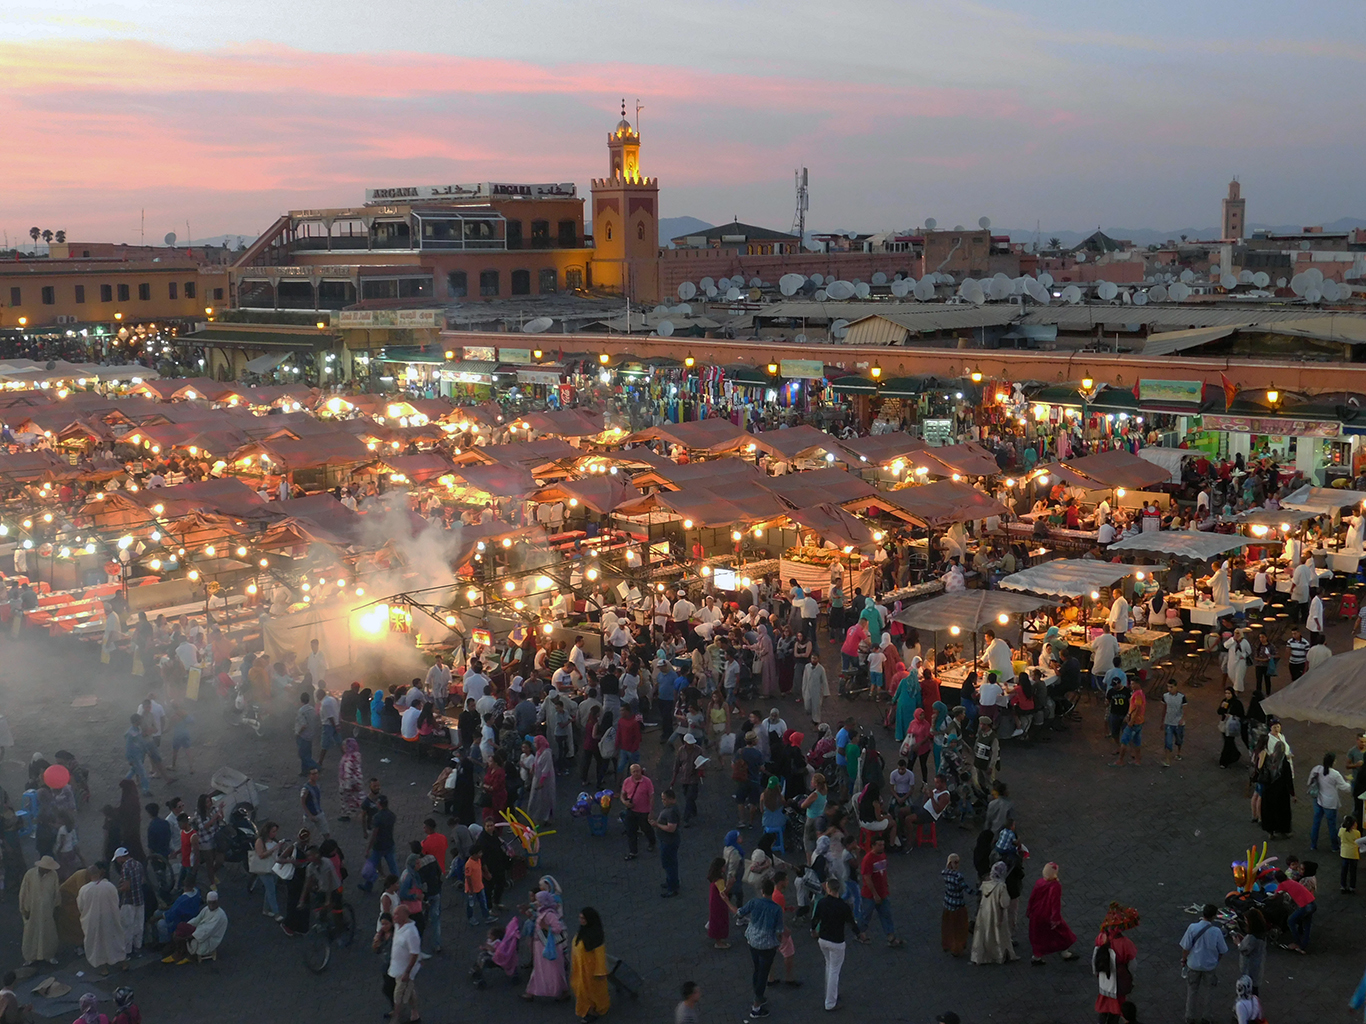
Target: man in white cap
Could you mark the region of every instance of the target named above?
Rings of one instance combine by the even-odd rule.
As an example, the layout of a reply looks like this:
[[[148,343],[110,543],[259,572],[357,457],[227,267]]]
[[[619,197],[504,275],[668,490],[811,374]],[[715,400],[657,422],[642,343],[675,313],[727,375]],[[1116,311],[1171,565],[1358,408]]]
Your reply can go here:
[[[228,923],[226,912],[219,906],[219,894],[212,890],[206,894],[204,907],[194,918],[177,926],[174,936],[173,952],[161,962],[183,964],[190,963],[190,956],[205,957],[214,954],[225,936]]]
[[[142,864],[130,855],[127,847],[120,847],[115,852],[113,863],[117,887],[119,891],[120,916],[124,930],[124,953],[129,955],[142,948],[145,923],[144,908],[144,892],[145,872]]]

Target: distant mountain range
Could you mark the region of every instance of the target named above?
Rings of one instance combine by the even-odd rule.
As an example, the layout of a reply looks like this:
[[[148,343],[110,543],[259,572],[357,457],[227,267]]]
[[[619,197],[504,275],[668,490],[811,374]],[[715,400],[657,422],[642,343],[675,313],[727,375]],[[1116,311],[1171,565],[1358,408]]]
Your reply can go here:
[[[660,244],[665,247],[671,247],[670,239],[688,234],[698,233],[714,226],[695,217],[683,216],[682,217],[662,218],[659,222],[659,236]]]

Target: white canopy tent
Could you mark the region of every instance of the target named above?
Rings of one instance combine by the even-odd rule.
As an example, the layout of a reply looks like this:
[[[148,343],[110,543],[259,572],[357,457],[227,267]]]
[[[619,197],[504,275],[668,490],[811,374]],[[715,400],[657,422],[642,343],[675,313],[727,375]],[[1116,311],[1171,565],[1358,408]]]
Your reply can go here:
[[[1366,492],[1334,488],[1324,488],[1305,485],[1281,500],[1282,507],[1315,512],[1321,514],[1330,514],[1352,505],[1360,506],[1366,499]]]
[[[1172,483],[1180,483],[1182,479],[1182,464],[1187,459],[1203,454],[1199,449],[1181,449],[1156,446],[1149,446],[1140,449],[1136,454],[1140,457],[1168,471]]]
[[[1335,655],[1263,701],[1262,707],[1266,714],[1358,730],[1366,730],[1366,687],[1361,684],[1366,671],[1366,648]]]
[[[954,627],[967,631],[1002,625],[999,618],[1004,615],[1008,619],[1053,604],[1051,599],[985,590],[967,590],[942,595],[913,604],[893,616],[893,620],[917,629],[935,632],[949,631]]]
[[[1124,577],[1142,573],[1146,575],[1165,570],[1160,566],[1134,565],[1079,559],[1056,559],[1018,572],[1002,579],[999,586],[1009,590],[1070,597],[1082,597],[1102,588],[1109,588]]]
[[[1234,535],[1182,530],[1184,531],[1160,531],[1136,534],[1109,545],[1109,552],[1139,552],[1206,561],[1230,551],[1239,549],[1256,542],[1250,538]]]

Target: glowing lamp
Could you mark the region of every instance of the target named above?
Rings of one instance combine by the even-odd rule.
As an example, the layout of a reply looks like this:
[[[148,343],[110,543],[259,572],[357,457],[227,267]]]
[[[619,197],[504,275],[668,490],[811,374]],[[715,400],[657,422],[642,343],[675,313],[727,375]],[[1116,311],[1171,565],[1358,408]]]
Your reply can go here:
[[[1081,383],[1082,389],[1086,391],[1091,391],[1095,385],[1095,380],[1088,374],[1082,378]]]
[[[249,583],[246,589],[247,594],[252,595],[257,595],[259,587],[254,583]]]
[[[878,365],[874,365],[870,370],[870,374],[875,381],[879,380],[882,374],[882,368]]]
[[[1280,398],[1279,391],[1273,387],[1266,390],[1266,397],[1268,404],[1273,406],[1277,404]]]
[[[445,615],[445,624],[449,627],[454,627],[456,623],[456,616],[452,614]]]
[[[545,635],[550,636],[553,632],[553,625],[548,623],[542,626],[542,631]]]
[[[266,568],[269,564],[268,559],[264,558],[259,559],[259,564],[261,568]]]
[[[973,383],[980,383],[984,377],[980,370],[974,370],[970,372],[970,378]]]
[[[515,590],[515,582],[510,580],[504,583],[504,590],[507,592],[511,592]]]
[[[685,530],[692,529],[694,524],[691,519],[683,519],[683,526]]]
[[[197,581],[200,575],[197,570],[191,570],[188,574],[188,578],[192,581]]]
[[[1008,614],[1002,613],[998,615],[997,620],[999,624],[1004,625],[1008,624],[1009,618]]]
[[[695,359],[691,354],[685,357],[684,363],[686,368],[692,368],[695,364]]]
[[[733,530],[731,535],[733,541],[740,541],[742,538],[742,533],[738,530]]]
[[[598,577],[598,570],[594,568],[589,568],[585,573],[585,577],[590,581],[595,581]]]
[[[954,625],[950,627],[950,631],[951,635],[956,636],[961,635],[961,629],[958,625]]]
[[[777,375],[779,367],[777,363],[771,362],[767,364],[767,372],[771,375]]]
[[[1099,592],[1093,590],[1090,595],[1092,600],[1098,600],[1100,596]]]
[[[479,595],[479,591],[472,588],[466,591],[467,600],[472,602],[478,599]]]
[[[1121,487],[1116,489],[1116,494],[1118,498],[1123,498],[1126,494],[1125,488]]]
[[[700,571],[701,575],[705,577],[711,575],[711,566],[702,566]]]
[[[236,553],[239,558],[247,556],[247,549],[243,546],[239,546],[236,551]]]
[[[126,550],[133,544],[133,537],[129,535],[126,535],[118,540],[118,548],[121,550]],[[26,527],[30,524],[26,521],[25,525]]]

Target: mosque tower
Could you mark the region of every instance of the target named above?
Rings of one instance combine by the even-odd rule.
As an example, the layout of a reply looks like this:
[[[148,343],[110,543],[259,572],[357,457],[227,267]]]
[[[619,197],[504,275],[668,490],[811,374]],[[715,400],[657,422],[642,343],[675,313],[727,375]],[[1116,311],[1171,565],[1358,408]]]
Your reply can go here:
[[[629,296],[633,302],[645,304],[659,302],[658,179],[641,176],[639,163],[640,133],[626,118],[626,106],[623,98],[621,120],[608,136],[609,176],[591,181],[594,252],[592,263],[592,282],[594,287]]]

